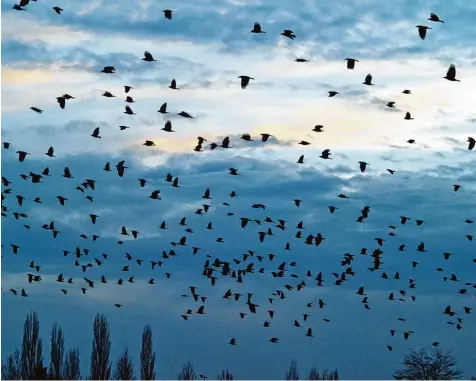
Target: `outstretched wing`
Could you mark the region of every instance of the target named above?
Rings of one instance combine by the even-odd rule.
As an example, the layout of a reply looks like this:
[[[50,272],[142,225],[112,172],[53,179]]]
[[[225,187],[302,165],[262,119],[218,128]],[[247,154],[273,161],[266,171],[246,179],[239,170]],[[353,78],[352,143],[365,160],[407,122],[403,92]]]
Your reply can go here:
[[[451,64],[447,72],[447,74],[446,76],[451,79],[454,79],[456,76],[456,69],[454,64]]]

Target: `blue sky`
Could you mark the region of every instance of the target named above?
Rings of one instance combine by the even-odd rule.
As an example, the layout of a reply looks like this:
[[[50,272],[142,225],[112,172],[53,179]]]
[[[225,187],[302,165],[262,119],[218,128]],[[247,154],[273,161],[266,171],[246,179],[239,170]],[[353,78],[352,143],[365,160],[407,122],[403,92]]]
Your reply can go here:
[[[472,45],[476,5],[466,1],[399,1],[390,7],[377,0],[318,2],[307,0],[207,0],[167,1],[43,0],[29,4],[25,12],[12,10],[13,1],[2,1],[2,140],[12,143],[9,150],[2,149],[2,175],[13,183],[4,204],[9,210],[2,222],[2,360],[20,345],[24,316],[34,308],[39,314],[47,354],[51,325],[57,321],[65,331],[67,347],[79,346],[84,376],[89,369],[92,321],[98,312],[106,315],[111,325],[113,361],[127,344],[137,369],[142,325],[152,325],[159,378],[174,378],[186,361],[193,361],[198,372],[213,378],[221,368],[228,368],[240,379],[280,379],[294,358],[303,374],[312,366],[338,369],[343,379],[389,379],[408,349],[425,347],[436,341],[454,354],[466,377],[475,375],[476,327],[473,315],[464,314],[463,306],[475,308],[475,274],[476,240],[469,242],[465,235],[476,235],[476,225],[463,222],[476,219],[476,151],[467,151],[467,136],[476,137],[473,93],[476,83]],[[219,275],[215,288],[201,275],[207,255],[231,262],[237,270],[254,261],[256,272],[245,277],[242,284]],[[92,250],[88,257],[79,258],[83,265],[108,252],[109,260],[82,273],[71,254],[64,258],[63,250],[74,251],[76,246]],[[230,135],[232,149],[194,152],[197,135],[217,142]],[[370,253],[377,248],[376,237],[385,238],[382,270],[370,272],[371,257],[358,254],[364,246]],[[179,315],[200,306],[186,295],[193,284],[206,299],[205,316],[193,315],[185,322]],[[256,315],[249,314],[243,297],[237,302],[221,299],[228,287],[238,294],[254,293],[253,302],[259,305]],[[345,271],[340,262],[346,252],[356,255],[351,267],[356,274],[338,287],[333,274]],[[320,247],[307,246],[294,236],[299,221],[304,221],[303,237],[320,233],[327,238]],[[87,178],[97,180],[91,204],[75,187]],[[42,284],[29,285],[26,276],[30,260],[41,266]],[[38,173],[48,166],[52,175],[38,185],[22,179],[19,174]],[[448,304],[465,320],[459,332],[442,312]],[[134,116],[124,115],[124,85],[132,86]],[[107,161],[113,166],[122,159],[128,167],[123,178],[102,169]],[[121,226],[140,231],[138,240],[128,239],[118,246]],[[110,283],[98,284],[82,296],[83,275],[98,282],[103,274]],[[242,141],[241,133],[274,135],[267,143]],[[211,188],[210,210],[202,216],[193,213],[207,201],[201,198],[206,188]],[[172,248],[178,253],[152,271],[150,263]],[[271,275],[282,262],[297,262],[297,267],[289,267],[283,279]],[[456,64],[458,83],[442,79],[450,63]],[[266,258],[234,264],[249,249]],[[286,232],[264,222],[265,217],[287,220]],[[40,226],[53,220],[60,233],[56,240]],[[366,310],[355,292],[364,285],[371,310]],[[55,98],[67,93],[75,97],[61,111]],[[408,291],[404,302],[387,300],[389,292]],[[371,207],[370,217],[361,224],[355,222],[365,204]],[[323,288],[305,275],[307,270],[324,275]],[[179,177],[180,188],[173,188],[164,180],[168,172]],[[257,234],[270,226],[275,234],[260,244]],[[286,300],[266,301],[276,289],[285,290]],[[417,24],[432,26],[423,42],[417,34]],[[58,273],[76,279],[74,285],[56,283]],[[269,328],[262,328],[269,308],[277,312]],[[133,274],[137,283],[117,286],[115,281]],[[239,75],[254,77],[245,91],[240,88]],[[262,221],[240,229],[240,216]],[[311,314],[303,329],[292,327],[295,319],[302,323],[302,313]],[[170,243],[186,235],[189,247],[173,247]],[[355,70],[346,70],[344,58],[358,58]],[[298,37],[292,41],[279,35],[285,29],[292,29]],[[144,260],[142,267],[126,260],[125,252]],[[248,34],[257,20],[267,34]],[[8,289],[26,289],[30,297],[13,296]],[[430,11],[439,15],[445,24],[428,22]],[[322,160],[319,156],[325,148],[331,149],[333,160]],[[162,201],[147,198],[154,189],[161,189]],[[22,164],[17,160],[18,149],[31,153]],[[361,84],[368,72],[373,75],[374,87]],[[156,62],[141,61],[145,50],[152,52]],[[101,68],[115,65],[117,74],[101,74]],[[165,117],[156,111],[166,101],[170,113]],[[16,221],[11,212],[26,212],[28,219]],[[172,21],[164,19],[162,9],[174,9]],[[364,175],[359,172],[358,160],[370,163]],[[171,119],[175,134],[160,130]],[[186,110],[197,119],[184,119],[175,114]],[[185,216],[192,235],[177,223]],[[67,165],[75,179],[60,177]],[[11,252],[10,243],[22,246],[17,256]],[[249,207],[255,202],[267,205],[266,211]],[[324,125],[324,134],[310,131],[317,124]],[[63,208],[55,198],[59,195],[69,198]],[[89,221],[89,213],[100,215],[95,226]],[[229,176],[229,167],[237,168],[242,176]],[[181,91],[167,88],[174,77]],[[89,136],[99,126],[102,140]],[[53,145],[56,159],[43,155]],[[17,205],[15,195],[25,196],[23,207]],[[61,16],[52,11],[53,5],[65,8]],[[389,236],[389,224],[397,226],[395,237]],[[304,336],[307,327],[313,328],[314,339]],[[415,331],[406,342],[402,337],[405,330]],[[153,140],[157,147],[143,147],[144,140]],[[279,345],[267,342],[272,335],[280,338]],[[396,101],[396,110],[384,107],[388,101]],[[403,120],[406,111],[413,113],[414,121]],[[29,110],[33,105],[45,111],[41,115]],[[460,282],[442,280],[455,273]],[[339,208],[332,216],[327,209],[330,204]],[[298,292],[295,287],[303,280],[308,285]],[[106,89],[118,98],[101,97]],[[336,198],[338,193],[349,194],[350,200]],[[320,298],[327,303],[322,310],[316,306]],[[231,337],[236,337],[238,346],[227,345]],[[427,253],[415,250],[424,241]],[[416,289],[408,289],[410,278],[416,282]],[[412,218],[401,226],[400,215]],[[202,249],[192,257],[191,245]],[[138,178],[150,181],[140,189]],[[131,263],[130,275],[120,269]],[[295,63],[296,58],[307,58],[309,63]],[[278,256],[271,263],[267,257],[270,252]],[[329,90],[342,94],[328,99]],[[308,146],[297,145],[302,139],[312,143]],[[425,220],[424,226],[416,226],[415,219]],[[453,193],[453,183],[464,187]],[[305,164],[295,163],[304,153]],[[298,209],[292,200],[304,200]],[[454,253],[445,261],[442,252]],[[168,230],[158,228],[166,220]],[[205,229],[210,220],[215,230]],[[384,271],[393,279],[380,278]],[[405,253],[396,249],[405,243]],[[120,124],[131,128],[120,132]],[[283,250],[288,241],[292,251]],[[239,195],[230,199],[232,189]],[[244,320],[238,312],[248,312]]]

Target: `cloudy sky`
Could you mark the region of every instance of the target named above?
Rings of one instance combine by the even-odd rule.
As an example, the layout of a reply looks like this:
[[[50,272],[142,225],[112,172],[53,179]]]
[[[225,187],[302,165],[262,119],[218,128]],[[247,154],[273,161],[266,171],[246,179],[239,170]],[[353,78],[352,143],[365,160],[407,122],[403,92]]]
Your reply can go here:
[[[476,235],[476,225],[464,221],[476,219],[476,150],[468,151],[468,135],[476,138],[474,26],[476,4],[462,0],[399,0],[390,6],[377,0],[345,0],[322,2],[307,0],[198,0],[172,1],[40,0],[17,12],[12,1],[2,1],[2,141],[12,144],[2,151],[2,173],[11,183],[2,205],[7,207],[2,223],[2,360],[20,345],[24,317],[33,309],[39,313],[46,354],[52,323],[57,322],[65,331],[67,347],[79,346],[83,374],[87,376],[94,315],[106,314],[111,326],[113,361],[127,345],[137,364],[143,324],[152,325],[158,360],[157,378],[175,378],[183,363],[192,360],[198,372],[213,378],[221,368],[228,368],[240,379],[282,378],[290,361],[296,358],[302,374],[315,364],[319,369],[338,368],[342,378],[387,379],[397,369],[406,350],[428,347],[435,341],[454,354],[466,378],[476,374],[476,322],[462,307],[475,308],[476,239],[470,242],[465,235]],[[201,274],[206,259],[229,261],[234,271],[254,262],[255,273],[244,276],[242,284],[216,270],[216,286]],[[352,275],[338,287],[334,280],[350,266],[340,263],[346,253],[353,254]],[[372,251],[379,247],[374,238],[384,238],[381,269],[372,272]],[[207,297],[204,316],[194,314],[200,304],[191,299],[189,286],[196,286],[198,295]],[[125,85],[132,86],[134,115],[124,115]],[[37,185],[19,175],[42,172],[47,166],[51,173]],[[40,267],[41,283],[27,284],[32,259]],[[321,233],[326,239],[319,247],[303,245],[305,237]],[[73,263],[75,247],[91,251],[78,259],[80,265],[95,264],[84,271]],[[451,63],[456,64],[458,83],[442,79]],[[220,142],[229,135],[232,148],[210,150],[209,143]],[[97,180],[96,189],[75,190],[85,179]],[[120,236],[122,226],[139,231],[138,239]],[[238,302],[221,298],[227,289],[243,295]],[[250,314],[245,294],[252,292],[257,314]],[[287,262],[284,277],[275,279],[272,274],[282,262]],[[67,93],[73,96],[61,110],[55,98]],[[355,222],[364,206],[370,206],[369,217],[362,223]],[[127,168],[121,179],[113,166],[123,159]],[[178,189],[165,181],[167,172],[180,179]],[[424,41],[418,35],[418,24],[431,26]],[[246,89],[240,87],[239,75],[254,77]],[[369,311],[356,291],[363,285],[368,299]],[[75,279],[73,284],[55,282],[59,273]],[[198,135],[207,139],[201,152],[194,152]],[[54,220],[58,238],[41,226]],[[260,243],[257,234],[270,228],[274,234]],[[255,22],[260,22],[265,34],[249,34]],[[296,32],[294,41],[279,35],[286,28]],[[346,68],[347,57],[358,59],[354,71]],[[144,261],[141,266],[126,259],[126,252]],[[333,160],[320,159],[322,150],[330,148]],[[156,62],[142,61],[144,51],[152,52]],[[442,312],[448,304],[458,314],[451,318]],[[362,85],[367,72],[372,74],[374,86]],[[115,66],[116,74],[101,74],[103,66]],[[444,23],[427,21],[431,12],[438,14]],[[256,218],[244,228],[240,227],[240,217]],[[186,235],[188,247],[170,245]],[[24,162],[18,162],[17,150],[30,153]],[[278,219],[287,220],[285,232],[275,227]],[[12,295],[11,289],[27,291],[28,298]],[[168,119],[172,122],[174,133],[161,130]],[[208,213],[194,214],[204,203],[211,206]],[[161,253],[174,248],[176,255],[164,260]],[[173,20],[164,19],[163,9],[173,9]],[[170,112],[164,116],[157,111],[165,101]],[[64,167],[70,167],[73,179],[62,177]],[[149,262],[161,260],[164,266],[152,270]],[[260,132],[273,135],[266,143],[260,142]],[[370,163],[364,174],[360,172],[358,161]],[[295,237],[300,220],[304,226],[301,239]],[[163,200],[147,198],[157,188]],[[191,308],[194,312],[186,322],[180,316]],[[320,271],[324,278],[321,288],[314,279]],[[201,198],[206,188],[211,190],[211,201]],[[179,111],[189,112],[195,119],[178,117]],[[89,219],[90,212],[100,216],[94,226]],[[238,169],[241,177],[227,174],[230,167]],[[242,133],[250,133],[254,141],[240,140]],[[311,132],[315,125],[324,125],[323,133]],[[101,140],[89,136],[99,126]],[[28,218],[15,219],[13,212],[26,213]],[[273,295],[277,289],[285,292],[285,300]],[[60,16],[51,9],[54,5],[65,9]],[[155,141],[156,147],[143,147],[145,140]],[[313,328],[314,338],[304,336],[307,328]],[[455,325],[457,316],[463,319],[461,331]],[[89,289],[83,276],[97,283]],[[266,210],[250,208],[254,204],[265,204]],[[44,155],[53,145],[55,158]],[[329,99],[327,91],[337,91],[341,94]],[[12,252],[11,244],[21,246],[17,255]],[[140,177],[149,181],[143,189],[139,184]],[[56,196],[69,199],[61,207]],[[279,337],[279,344],[269,343],[270,337]],[[454,273],[459,281],[443,280]],[[169,89],[171,79],[181,90]],[[248,249],[256,253],[242,261]],[[327,304],[321,310],[317,304],[320,298]],[[403,331],[415,332],[405,341]],[[427,252],[416,251],[422,241]],[[26,197],[20,207],[16,195]],[[113,171],[102,171],[108,161]],[[415,120],[403,120],[408,111]],[[400,216],[411,218],[402,226]],[[292,326],[296,318],[304,328]],[[101,96],[107,90],[116,98]],[[192,245],[201,249],[192,256]],[[339,208],[330,215],[329,205]],[[178,225],[184,216],[188,226]],[[158,228],[166,220],[167,231]],[[234,336],[237,346],[227,344]],[[267,310],[277,312],[271,320]],[[295,163],[304,154],[304,164]],[[454,183],[463,187],[454,193]],[[342,192],[350,199],[336,198]],[[99,283],[103,274],[109,283]],[[303,280],[307,287],[296,290]],[[442,253],[453,253],[447,261]],[[398,270],[401,280],[392,279]],[[125,281],[134,275],[135,284]],[[396,301],[387,300],[393,291]],[[311,315],[304,323],[302,313]],[[385,107],[392,100],[396,108]],[[298,57],[310,62],[296,63]],[[293,200],[303,200],[299,208]],[[130,264],[130,272],[120,270]]]

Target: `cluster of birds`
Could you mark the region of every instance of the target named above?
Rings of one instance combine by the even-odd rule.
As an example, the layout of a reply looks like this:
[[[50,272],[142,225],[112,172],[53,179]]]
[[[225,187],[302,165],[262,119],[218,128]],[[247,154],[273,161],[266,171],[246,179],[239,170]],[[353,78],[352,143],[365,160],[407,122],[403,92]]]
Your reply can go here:
[[[345,253],[340,260],[340,269],[332,274],[309,270],[299,275],[297,260],[283,262],[276,253],[263,254],[251,249],[232,260],[206,253],[200,273],[215,287],[221,279],[228,278],[241,285],[251,274],[268,274],[277,279],[288,279],[285,285],[267,297],[267,317],[262,326],[268,329],[277,314],[272,308],[273,303],[286,299],[288,294],[312,286],[319,288],[331,284],[339,287],[357,274],[352,267],[357,255]],[[171,248],[162,251],[160,259],[146,260],[126,252],[125,261],[120,270],[124,275],[114,280],[108,280],[104,274],[96,278],[85,273],[108,263],[109,253],[94,256],[95,251],[81,246],[62,250],[63,257],[74,257],[73,266],[83,272],[81,278],[70,277],[61,272],[55,280],[60,284],[74,284],[81,282],[79,288],[82,295],[91,292],[100,283],[114,282],[120,286],[137,281],[133,275],[129,275],[133,266],[149,265],[152,270],[166,267],[167,262],[177,256],[177,249],[187,247],[191,255],[199,255],[201,248],[189,244],[188,236],[195,231],[188,225],[186,215],[178,222],[186,234],[170,244]],[[263,218],[237,217],[234,212],[226,212],[244,230],[251,224],[260,227],[255,241],[262,243],[274,235],[277,230],[296,229],[295,241],[316,248],[324,244],[326,238],[321,234],[305,234],[304,220],[290,226],[285,219],[267,216]],[[19,194],[11,197],[14,181],[2,176],[2,218],[12,217],[16,220],[26,222],[28,215],[20,211],[27,199]],[[389,273],[384,270],[382,260],[387,239],[376,237],[376,248],[361,248],[359,255],[371,257],[371,266],[367,269],[372,272],[381,272],[381,278],[401,280],[399,271]],[[243,309],[239,314],[240,319],[255,314],[260,306],[253,298],[253,293],[238,293],[229,288],[223,294],[223,298],[237,303],[244,299]],[[320,309],[324,309],[327,304],[321,297],[306,303],[306,310],[293,321],[293,327],[304,328],[304,336],[313,337],[313,328],[309,326],[312,308],[316,305]],[[205,315],[207,297],[195,286],[189,286],[189,292],[182,297],[190,297],[199,305],[187,309],[180,317],[186,321],[195,315]],[[21,178],[34,184],[50,183],[54,187],[55,180],[48,166],[40,173],[27,170],[19,174]],[[418,283],[409,277],[407,286],[388,294],[389,301],[417,301],[413,291]],[[464,315],[471,313],[471,307],[465,306],[456,312],[450,304],[441,311],[451,318],[447,323],[459,330],[463,328]],[[94,202],[94,194],[98,181],[88,178],[77,182],[71,181],[71,185],[90,202]],[[41,266],[34,261],[29,261],[28,284],[34,284],[42,281]],[[118,233],[118,245],[123,245],[125,237],[140,239],[140,232],[123,225]],[[205,202],[202,207],[193,212],[198,215],[206,215],[211,207],[212,191],[207,187],[201,197]],[[362,284],[354,293],[360,298],[364,309],[370,310],[370,299]],[[57,239],[60,233],[56,223],[53,219],[40,227],[51,233],[53,239]],[[228,135],[220,142],[209,143],[210,150],[219,148],[228,149],[233,148]],[[402,226],[413,219],[418,228],[426,223],[423,219],[404,216],[395,216]],[[355,221],[361,224],[371,216],[371,206],[365,205]],[[455,65],[451,65],[443,78],[452,82],[458,82]],[[153,200],[164,200],[160,189],[152,189],[143,195]],[[126,177],[126,160],[121,160],[114,166],[119,177]],[[179,188],[179,178],[168,173],[163,181],[174,188]],[[73,96],[66,93],[56,98],[60,108],[65,109],[67,101],[74,100]],[[476,288],[476,283],[468,281],[457,293],[464,295]],[[239,77],[241,89],[246,89],[255,78],[245,75]],[[227,200],[222,200],[222,206],[231,207],[233,199],[240,196],[232,189]],[[20,243],[9,243],[14,256],[22,255]],[[343,204],[329,205],[328,212],[333,215],[341,208],[346,208],[344,200]],[[22,0],[12,7],[17,10],[26,10],[30,0]],[[72,180],[76,179],[69,167],[64,167],[62,178]],[[346,58],[346,68],[352,71],[359,60],[354,58]],[[199,136],[194,151],[201,152],[207,139]],[[95,242],[101,237],[97,234],[81,234],[80,238]],[[29,153],[18,148],[18,161],[24,164]],[[293,40],[298,38],[292,30],[286,29],[280,35]],[[455,273],[443,276],[444,281],[455,282],[461,281]],[[112,64],[101,69],[102,74],[113,74],[117,71]],[[63,207],[69,207],[68,198],[58,194],[57,201]],[[324,149],[319,157],[326,160],[332,159],[331,149]],[[425,39],[428,26],[417,25],[420,38]],[[259,34],[266,33],[258,22],[249,33]],[[9,289],[13,294],[28,297],[28,292],[24,289]],[[397,224],[389,225],[388,237],[396,237]],[[273,135],[262,132],[258,139],[265,144]],[[409,329],[399,332],[406,341],[415,332]],[[363,85],[374,86],[372,74],[365,76]],[[167,120],[162,130],[166,132],[174,132],[171,121]],[[90,223],[94,226],[101,216],[97,214],[89,214]],[[148,62],[156,61],[150,52],[146,51],[142,60]],[[358,168],[363,174],[370,163],[358,161]],[[476,142],[474,138],[467,137],[468,150],[473,150]],[[56,159],[54,147],[49,147],[44,155]],[[137,184],[141,188],[147,187],[149,180],[140,177]],[[266,204],[257,203],[249,206],[258,210],[267,210]],[[92,138],[101,139],[100,128],[96,127],[91,134]],[[414,250],[423,253],[427,251],[425,243],[421,242]],[[178,115],[186,119],[195,119],[189,112],[181,111]],[[324,133],[324,126],[318,124],[311,130],[317,133]],[[282,250],[291,251],[296,243],[288,241]],[[436,14],[431,13],[429,21],[443,23]],[[254,142],[250,134],[242,134],[241,139],[248,142]],[[163,10],[165,18],[172,21],[172,10]],[[157,111],[164,115],[168,114],[166,102]],[[106,172],[112,172],[111,163],[107,161],[102,168]],[[126,104],[124,114],[136,115],[130,106]],[[239,169],[229,168],[229,175],[240,176]],[[170,84],[169,89],[180,90],[174,78]],[[168,229],[168,221],[163,221],[158,228],[164,231]],[[340,192],[335,198],[346,200],[351,197]],[[107,98],[117,97],[108,90],[101,95]],[[448,261],[454,254],[450,252],[445,252],[441,255]],[[31,110],[39,114],[44,113],[42,109],[32,105]],[[156,146],[153,141],[147,140],[142,144],[147,147]],[[303,200],[293,199],[296,208],[302,206]],[[125,94],[130,94],[133,86],[124,85]],[[11,150],[11,142],[3,142],[3,149]],[[279,344],[279,337],[271,336],[268,341]],[[229,339],[229,345],[238,345],[237,339],[233,337]],[[131,96],[126,95],[125,101],[130,104],[135,102]],[[327,95],[332,98],[340,93],[330,90]],[[225,243],[225,237],[216,237],[216,243]],[[297,164],[304,164],[304,154],[297,159]],[[42,204],[42,197],[35,197],[32,202]],[[453,191],[457,192],[463,185],[453,184]],[[407,111],[404,120],[413,120],[412,115]],[[309,141],[302,140],[298,144],[304,146],[311,145]],[[386,107],[395,108],[395,101],[389,101]],[[206,223],[206,229],[213,230],[213,222]],[[63,8],[53,7],[54,11],[61,15]],[[405,251],[407,247],[401,243],[397,251]],[[410,265],[415,268],[419,265],[419,261],[413,260]],[[388,333],[393,337],[398,330],[391,328]],[[165,279],[171,279],[172,273],[164,272]],[[60,288],[60,292],[67,295],[70,289]],[[9,199],[15,200],[16,204],[5,205]],[[303,58],[296,58],[296,62],[310,62]],[[150,278],[147,283],[154,286],[155,278]],[[411,90],[405,89],[402,94],[411,95]],[[329,318],[321,318],[325,323],[332,323]],[[474,224],[469,218],[461,223]],[[473,235],[466,235],[467,240],[473,241]],[[415,144],[415,139],[408,139],[408,144]],[[391,176],[397,172],[388,167]],[[445,272],[444,268],[436,268],[439,273]],[[127,130],[129,126],[120,126],[120,130]],[[30,230],[31,226],[25,223],[24,228]],[[405,321],[405,318],[399,317],[397,321]],[[438,346],[439,342],[435,341],[431,345]],[[388,345],[388,350],[392,350],[394,346]],[[123,304],[115,303],[119,309]],[[476,263],[476,257],[471,262]]]

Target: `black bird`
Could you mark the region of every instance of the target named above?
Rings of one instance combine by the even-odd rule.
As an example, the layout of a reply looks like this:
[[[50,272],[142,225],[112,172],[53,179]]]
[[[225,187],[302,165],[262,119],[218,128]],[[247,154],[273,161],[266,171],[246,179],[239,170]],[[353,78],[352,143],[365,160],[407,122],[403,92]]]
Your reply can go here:
[[[427,26],[421,25],[417,25],[419,35],[422,40],[424,40],[426,36],[427,30],[428,29],[432,29],[432,28]]]
[[[30,109],[36,112],[41,114],[42,112],[43,114],[43,110],[40,109],[36,107],[30,107]]]
[[[125,108],[125,109],[124,113],[130,115],[136,115],[130,107],[126,105]]]
[[[51,157],[57,157],[54,154],[54,148],[51,146],[50,146],[47,152],[48,153],[44,153],[48,156]]]
[[[163,103],[158,111],[159,113],[164,114],[168,113],[167,110],[167,103],[164,103],[164,105]]]
[[[63,10],[63,9],[57,6],[56,6],[52,8],[57,14],[61,15],[61,13]]]
[[[172,126],[171,121],[166,121],[165,125],[164,126],[161,130],[165,131],[166,132],[174,132],[176,131],[172,130]]]
[[[29,156],[30,154],[24,151],[17,151],[16,153],[18,154],[18,158],[19,162],[23,162],[28,154]]]
[[[102,96],[110,98],[115,97],[113,94],[108,91],[105,91],[102,95]]]
[[[99,134],[100,128],[98,127],[96,128],[95,128],[93,132],[90,136],[94,137],[95,138],[101,138],[101,136]]]
[[[262,138],[262,142],[267,142],[268,140],[272,135],[266,133],[262,133],[260,134]]]
[[[327,97],[334,97],[334,96],[339,94],[340,96],[340,93],[336,91],[328,91],[329,96]]]
[[[172,20],[172,15],[173,11],[168,9],[167,10],[163,10],[164,15],[166,19],[171,20]]]
[[[367,76],[366,76],[364,81],[363,84],[368,85],[374,85],[370,82],[372,82],[372,76],[371,74],[367,74]]]
[[[177,88],[176,81],[175,79],[172,79],[171,84],[170,83],[169,88],[177,90],[179,90],[179,88]]]
[[[476,141],[474,138],[470,137],[469,136],[467,142],[469,143],[468,148],[468,150],[472,150],[475,147]]]
[[[63,96],[62,97],[58,97],[56,98],[58,103],[59,104],[61,109],[64,109],[65,108],[66,100]]]
[[[429,21],[438,22],[444,23],[444,21],[443,21],[434,13],[430,13],[430,17],[428,19]]]
[[[365,170],[367,166],[368,164],[369,166],[369,164],[363,161],[359,161],[358,163],[360,164],[360,169],[362,173],[366,171]]]
[[[241,88],[244,89],[247,87],[250,81],[250,80],[254,80],[254,78],[244,75],[240,75],[242,76],[237,77],[241,79]]]
[[[356,60],[358,59],[349,58],[344,59],[347,61],[347,69],[353,70],[355,67],[355,63],[360,61]]]
[[[262,30],[262,29],[259,23],[255,21],[253,29],[248,33],[267,33],[263,31]]]
[[[148,62],[156,61],[153,57],[150,52],[146,51],[144,53],[144,58],[140,59]]]
[[[330,154],[330,149],[324,149],[326,150],[322,151],[321,155],[319,157],[323,158],[321,159],[333,159],[331,158],[330,158],[331,152]]]
[[[128,93],[132,88],[133,90],[133,87],[125,85],[124,87],[125,89],[125,93]]]
[[[279,35],[281,35],[288,38],[292,39],[292,40],[296,38],[296,36],[292,30],[288,30],[286,29]]]
[[[115,73],[115,69],[116,70],[114,66],[105,66],[101,71],[102,73],[111,74]]]
[[[182,112],[178,113],[178,115],[183,117],[185,118],[196,119],[188,113],[184,111],[180,111]]]
[[[456,68],[454,64],[451,64],[449,68],[445,77],[442,77],[450,81],[456,81],[461,82],[460,80],[456,79]]]

